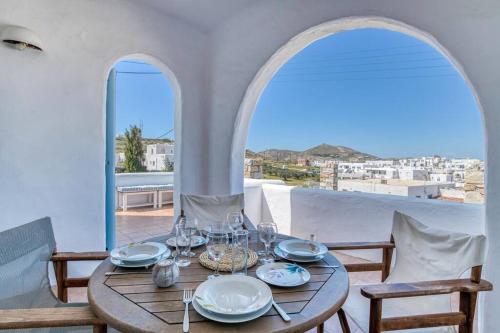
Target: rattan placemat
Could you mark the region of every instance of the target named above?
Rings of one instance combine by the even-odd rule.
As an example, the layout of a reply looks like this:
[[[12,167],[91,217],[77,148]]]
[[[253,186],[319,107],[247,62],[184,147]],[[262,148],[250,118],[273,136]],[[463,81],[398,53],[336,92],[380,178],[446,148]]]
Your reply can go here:
[[[226,251],[220,262],[219,267],[219,271],[229,272],[232,271],[232,252],[230,246]],[[203,251],[198,258],[201,265],[209,269],[213,270],[217,270],[217,262],[210,259],[207,251]],[[249,248],[248,253],[247,268],[254,266],[258,260],[258,256],[256,252],[250,249]],[[242,269],[243,263],[240,259],[236,266],[237,270]]]

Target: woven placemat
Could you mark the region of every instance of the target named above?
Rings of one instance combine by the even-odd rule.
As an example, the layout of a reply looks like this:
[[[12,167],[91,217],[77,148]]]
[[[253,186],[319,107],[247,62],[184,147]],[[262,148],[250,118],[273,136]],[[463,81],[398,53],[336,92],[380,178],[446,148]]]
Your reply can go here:
[[[228,272],[232,271],[232,252],[229,246],[225,253],[220,262],[219,271]],[[206,251],[199,255],[199,263],[203,266],[209,269],[213,270],[217,270],[217,262],[210,259],[207,251]],[[256,252],[250,249],[249,248],[248,253],[247,268],[254,266],[258,260],[258,256]],[[243,260],[239,260],[241,261],[235,266],[238,270],[242,268],[243,264]]]

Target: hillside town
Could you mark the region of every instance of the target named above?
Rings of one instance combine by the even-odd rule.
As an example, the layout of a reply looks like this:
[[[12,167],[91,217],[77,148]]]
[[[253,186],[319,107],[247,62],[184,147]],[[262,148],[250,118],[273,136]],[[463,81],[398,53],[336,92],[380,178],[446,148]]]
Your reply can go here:
[[[245,159],[245,177],[252,178],[280,178],[291,185],[297,185],[306,187],[340,191],[359,192],[402,196],[427,199],[436,199],[467,203],[484,203],[484,162],[478,159],[464,158],[447,158],[438,156],[395,159],[368,159],[355,162],[332,158],[314,158],[314,156],[289,158],[278,161],[274,159],[266,159],[266,153],[259,153]]]
[[[257,153],[248,151],[245,160],[245,177],[256,179],[281,179],[290,185],[338,191],[357,192],[402,196],[426,199],[435,199],[466,203],[484,203],[484,162],[478,159],[464,158],[449,158],[437,156],[393,159],[383,159],[348,148],[323,144],[302,152],[272,149]],[[154,143],[144,144],[143,164],[145,171],[174,171],[175,146],[174,142]],[[125,161],[125,155],[120,151],[116,156],[117,167]]]

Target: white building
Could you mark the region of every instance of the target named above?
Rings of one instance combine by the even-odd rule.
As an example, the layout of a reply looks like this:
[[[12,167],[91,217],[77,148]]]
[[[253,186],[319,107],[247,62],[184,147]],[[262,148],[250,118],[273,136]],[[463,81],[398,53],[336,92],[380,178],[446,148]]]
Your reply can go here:
[[[166,163],[167,162],[173,165],[175,158],[175,143],[163,143],[161,144],[157,144],[147,145],[145,157],[145,161],[146,167],[148,171],[165,171],[168,169]]]
[[[416,180],[425,181],[429,180],[429,175],[427,170],[410,168],[404,168],[398,170],[399,174],[399,179],[404,180]]]
[[[442,171],[440,172],[434,172],[430,173],[429,178],[430,176],[430,181],[438,183],[449,183],[453,182],[453,174],[449,172]]]
[[[418,198],[423,198],[430,199],[440,197],[440,187],[444,185],[436,183],[416,180],[393,180],[375,179],[359,180],[353,179],[351,180],[338,180],[338,191],[358,192],[404,196]],[[453,184],[449,183],[445,186],[450,186]]]

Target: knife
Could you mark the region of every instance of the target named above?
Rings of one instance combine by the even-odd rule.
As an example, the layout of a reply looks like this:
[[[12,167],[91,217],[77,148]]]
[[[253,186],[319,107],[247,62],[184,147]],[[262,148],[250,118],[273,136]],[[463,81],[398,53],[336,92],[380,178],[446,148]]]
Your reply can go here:
[[[276,310],[280,315],[284,321],[289,322],[291,319],[289,315],[274,301],[274,298],[272,301],[272,304]]]

